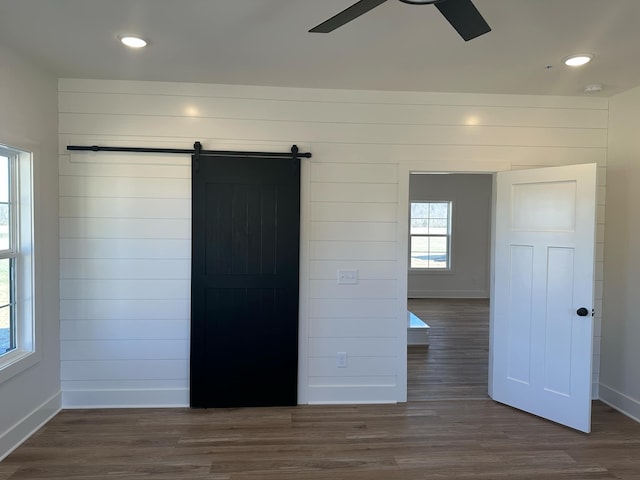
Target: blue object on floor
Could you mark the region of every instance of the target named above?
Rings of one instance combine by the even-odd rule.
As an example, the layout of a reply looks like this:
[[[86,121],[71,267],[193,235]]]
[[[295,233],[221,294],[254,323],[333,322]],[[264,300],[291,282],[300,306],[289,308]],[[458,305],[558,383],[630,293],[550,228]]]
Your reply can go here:
[[[422,320],[410,311],[407,312],[408,317],[407,340],[408,345],[422,345],[429,346],[429,326]]]

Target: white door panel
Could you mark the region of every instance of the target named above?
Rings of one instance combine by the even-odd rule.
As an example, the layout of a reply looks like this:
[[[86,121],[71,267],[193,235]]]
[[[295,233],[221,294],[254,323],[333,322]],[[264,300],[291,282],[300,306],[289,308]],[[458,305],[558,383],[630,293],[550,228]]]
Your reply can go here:
[[[491,331],[491,394],[495,400],[586,432],[590,431],[591,393],[593,274],[594,265],[596,165],[575,166],[501,172],[497,174],[494,276]],[[588,316],[578,316],[577,311],[581,306],[588,310]]]

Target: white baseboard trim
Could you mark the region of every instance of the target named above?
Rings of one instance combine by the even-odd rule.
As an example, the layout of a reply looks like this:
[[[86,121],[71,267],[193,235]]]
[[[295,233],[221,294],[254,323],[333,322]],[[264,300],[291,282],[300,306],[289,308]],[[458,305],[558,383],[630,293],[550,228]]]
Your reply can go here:
[[[308,404],[320,404],[324,405],[339,404],[372,404],[397,403],[398,388],[396,385],[368,386],[358,386],[330,385],[314,386],[312,385],[308,387]]]
[[[414,290],[409,290],[407,293],[408,298],[448,298],[484,298],[489,299],[489,293],[485,291],[475,290],[464,291],[448,290],[439,291],[433,290],[426,291]]]
[[[630,397],[604,384],[600,383],[599,390],[599,399],[604,403],[617,410],[623,414],[640,423],[640,401]]]
[[[135,390],[131,389],[113,390],[66,390],[62,392],[62,408],[67,409],[98,408],[176,408],[189,406],[189,389],[182,388],[180,389],[153,389]]]
[[[40,428],[44,425],[61,410],[61,392],[58,392],[51,397],[30,413],[20,420],[12,427],[0,435],[0,462],[17,448]]]
[[[597,400],[600,398],[599,394],[599,390],[600,384],[596,382],[595,382],[593,383],[592,384],[592,400]]]

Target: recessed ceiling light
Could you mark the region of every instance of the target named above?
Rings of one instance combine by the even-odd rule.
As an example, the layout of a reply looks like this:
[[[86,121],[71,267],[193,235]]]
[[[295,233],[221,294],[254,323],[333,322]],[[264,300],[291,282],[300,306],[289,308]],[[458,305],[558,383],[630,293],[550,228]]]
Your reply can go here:
[[[120,41],[128,47],[136,49],[145,47],[147,45],[147,41],[142,38],[138,36],[132,35],[124,35],[119,37]]]
[[[562,60],[565,65],[575,67],[584,65],[588,63],[592,60],[593,56],[590,54],[575,54],[577,55],[572,55]]]

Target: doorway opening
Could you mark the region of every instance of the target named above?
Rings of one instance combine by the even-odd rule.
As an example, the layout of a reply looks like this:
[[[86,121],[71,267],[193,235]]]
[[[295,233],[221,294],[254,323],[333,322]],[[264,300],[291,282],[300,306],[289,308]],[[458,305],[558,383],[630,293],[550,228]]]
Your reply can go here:
[[[407,309],[414,324],[409,324],[407,355],[407,400],[413,401],[487,398],[489,335],[489,287],[490,243],[493,175],[454,173],[449,174],[419,173],[411,172],[409,182],[409,211],[407,293]]]

